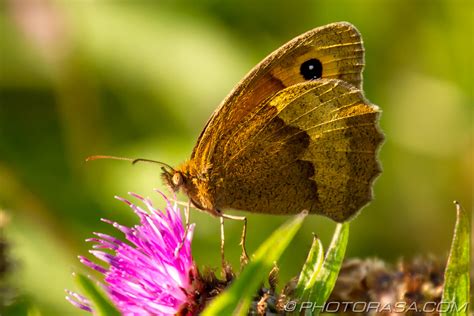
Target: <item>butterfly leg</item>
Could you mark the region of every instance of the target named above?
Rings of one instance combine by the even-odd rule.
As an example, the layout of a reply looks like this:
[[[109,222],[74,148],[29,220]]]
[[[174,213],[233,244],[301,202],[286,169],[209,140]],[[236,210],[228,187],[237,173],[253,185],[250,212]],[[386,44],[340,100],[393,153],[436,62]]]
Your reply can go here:
[[[224,217],[222,216],[220,216],[220,227],[221,239],[220,250],[221,256],[221,260],[223,271],[224,275],[226,270],[225,253],[224,249],[225,243],[224,222]]]
[[[183,247],[189,231],[190,222],[189,217],[190,219],[190,213],[191,201],[189,200],[187,204],[187,207],[184,208],[185,224],[185,228],[184,233],[182,237],[181,241],[177,248],[176,248],[174,253],[175,257],[177,257],[182,247]]]
[[[242,248],[242,253],[240,259],[241,267],[245,266],[248,263],[249,259],[246,249],[246,243],[247,223],[247,218],[244,216],[237,216],[225,214],[222,214],[221,219],[222,217],[222,222],[224,217],[225,218],[235,220],[243,221],[243,227],[241,239],[240,244]]]

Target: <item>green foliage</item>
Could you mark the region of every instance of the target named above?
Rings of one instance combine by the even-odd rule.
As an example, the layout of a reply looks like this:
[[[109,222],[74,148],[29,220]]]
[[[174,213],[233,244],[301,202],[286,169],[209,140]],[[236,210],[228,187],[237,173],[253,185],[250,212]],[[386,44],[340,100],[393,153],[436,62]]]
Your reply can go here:
[[[74,274],[76,284],[80,288],[82,295],[86,296],[91,302],[92,308],[94,312],[94,315],[101,316],[120,316],[120,314],[111,303],[100,288],[89,278],[81,274]]]
[[[278,260],[283,252],[287,247],[301,226],[303,220],[307,213],[302,213],[297,216],[273,232],[271,236],[258,248],[249,264],[245,268],[240,275],[229,288],[215,299],[212,302],[204,311],[202,315],[206,316],[219,315],[246,315],[248,311],[251,301],[257,290],[273,266],[274,262]]]
[[[442,298],[442,302],[453,302],[452,306],[448,310],[441,313],[443,315],[467,315],[467,309],[464,310],[463,307],[469,305],[470,293],[470,271],[471,227],[470,214],[466,212],[456,201],[457,217],[450,253],[445,272],[445,281]]]
[[[332,241],[325,256],[323,254],[323,248],[321,243],[318,238],[315,238],[309,253],[308,258],[301,271],[296,290],[296,297],[301,302],[311,302],[316,306],[321,306],[325,303],[333,289],[345,255],[349,234],[349,223],[346,223],[337,225]],[[305,315],[318,315],[321,311],[316,309],[312,312],[308,309]]]
[[[316,277],[319,271],[322,266],[324,259],[324,251],[323,246],[319,238],[315,237],[313,238],[313,242],[306,261],[300,273],[297,285],[295,291],[295,297],[302,298],[308,296],[311,289],[314,284]]]

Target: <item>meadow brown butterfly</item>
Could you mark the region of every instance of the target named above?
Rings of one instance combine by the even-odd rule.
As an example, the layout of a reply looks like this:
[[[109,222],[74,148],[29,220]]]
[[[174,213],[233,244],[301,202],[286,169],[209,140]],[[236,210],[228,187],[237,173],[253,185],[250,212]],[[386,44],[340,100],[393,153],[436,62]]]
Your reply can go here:
[[[199,137],[190,159],[177,168],[164,165],[162,176],[167,185],[174,191],[183,190],[195,207],[220,217],[230,217],[222,210],[231,209],[270,214],[295,214],[305,210],[312,214],[320,214],[339,222],[347,221],[372,199],[372,183],[381,171],[377,158],[378,149],[384,138],[378,126],[379,108],[365,99],[362,89],[362,73],[364,66],[364,48],[360,34],[354,26],[345,22],[337,22],[314,29],[295,38],[268,56],[247,74],[214,112]]]
[[[362,73],[364,65],[364,48],[360,34],[354,26],[343,21],[316,28],[295,38],[268,56],[245,76],[214,112],[199,137],[190,159],[177,168],[163,168],[163,180],[175,191],[182,190],[197,208],[218,216],[226,209],[235,209],[258,213],[279,214],[296,214],[306,209],[311,214],[322,214],[338,222],[347,221],[372,199],[372,183],[381,171],[376,152],[384,137],[378,126],[379,109],[364,98],[362,87]]]

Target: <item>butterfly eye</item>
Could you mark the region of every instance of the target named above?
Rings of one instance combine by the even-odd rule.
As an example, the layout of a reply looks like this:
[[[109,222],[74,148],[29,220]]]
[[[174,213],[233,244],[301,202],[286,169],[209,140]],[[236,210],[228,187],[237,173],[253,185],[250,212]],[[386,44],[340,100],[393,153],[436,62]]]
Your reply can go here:
[[[310,59],[301,64],[300,71],[301,74],[306,80],[317,79],[322,77],[322,66],[321,62],[317,59]]]
[[[173,174],[172,181],[174,186],[178,186],[182,185],[183,181],[183,177],[182,177],[181,173],[177,172]]]

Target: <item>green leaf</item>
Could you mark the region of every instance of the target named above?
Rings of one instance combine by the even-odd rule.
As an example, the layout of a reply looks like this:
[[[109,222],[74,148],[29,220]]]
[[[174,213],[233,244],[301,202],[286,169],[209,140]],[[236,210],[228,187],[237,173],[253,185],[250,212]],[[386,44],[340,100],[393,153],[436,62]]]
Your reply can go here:
[[[309,296],[308,301],[313,302],[313,306],[323,306],[333,289],[343,261],[348,240],[349,234],[349,223],[347,222],[342,224],[337,225],[333,238],[326,254],[325,259],[320,269],[315,278],[314,285],[311,289]],[[315,308],[313,312],[315,315],[319,315],[321,309]]]
[[[229,287],[229,288],[213,300],[207,308],[203,311],[202,315],[206,316],[221,315],[247,315],[251,302],[259,287],[266,277],[273,266],[273,263],[278,260],[293,238],[301,226],[303,220],[308,212],[303,212],[274,231],[270,237],[258,248],[249,264],[245,268],[240,275]]]
[[[445,282],[441,302],[447,303],[452,302],[451,304],[446,304],[446,310],[442,311],[440,315],[467,315],[470,295],[470,278],[469,274],[470,264],[470,244],[471,238],[470,234],[471,230],[470,225],[470,214],[463,209],[456,201],[457,216],[451,248],[445,272]]]
[[[82,294],[88,298],[91,302],[94,315],[101,316],[112,316],[116,315],[119,316],[121,315],[112,304],[108,298],[100,288],[89,278],[83,274],[75,273],[75,281],[80,289]]]
[[[295,297],[298,298],[308,297],[311,289],[316,281],[316,277],[322,266],[324,259],[324,253],[323,246],[319,238],[315,236],[306,261],[300,273],[297,285],[295,291]]]

